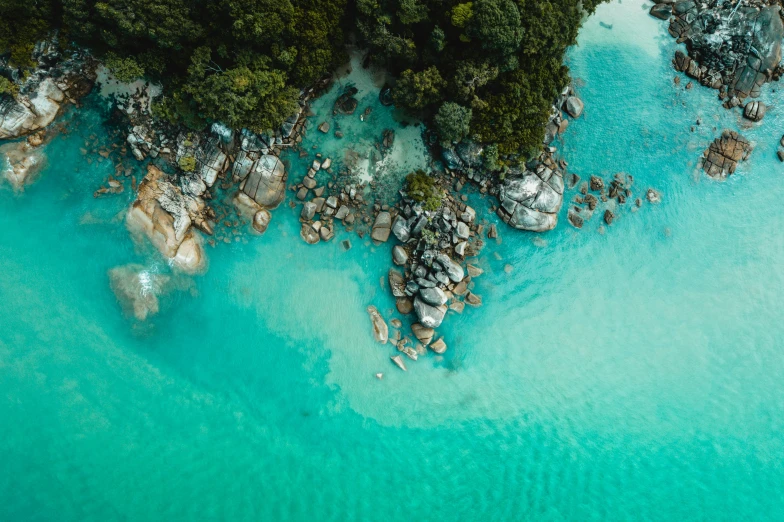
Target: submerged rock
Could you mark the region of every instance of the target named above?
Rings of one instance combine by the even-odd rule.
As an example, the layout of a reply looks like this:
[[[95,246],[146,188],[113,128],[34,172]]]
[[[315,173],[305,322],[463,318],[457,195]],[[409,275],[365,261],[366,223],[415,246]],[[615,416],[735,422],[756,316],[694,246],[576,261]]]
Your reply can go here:
[[[371,305],[366,308],[371,320],[373,329],[373,333],[375,340],[382,344],[386,344],[388,340],[388,327],[375,306]]]
[[[271,220],[271,213],[265,209],[261,209],[254,214],[252,225],[253,227],[258,233],[263,234],[267,229]]]
[[[132,315],[139,321],[144,321],[151,315],[157,314],[159,310],[159,302],[158,297],[169,278],[163,275],[149,272],[144,266],[136,264],[131,264],[109,269],[108,274],[111,288],[123,309],[127,314]]]
[[[46,164],[46,156],[42,150],[34,147],[26,141],[22,141],[4,144],[0,148],[0,155],[5,156],[5,163],[0,174],[9,181],[15,190],[23,190],[25,185],[31,182],[36,175],[41,171]]]

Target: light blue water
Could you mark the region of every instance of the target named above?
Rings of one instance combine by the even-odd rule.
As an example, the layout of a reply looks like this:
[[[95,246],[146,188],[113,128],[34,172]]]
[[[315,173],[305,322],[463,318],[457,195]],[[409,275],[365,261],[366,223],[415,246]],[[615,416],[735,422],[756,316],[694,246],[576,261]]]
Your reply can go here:
[[[601,235],[598,214],[579,232],[563,221],[555,231],[538,237],[501,228],[502,244],[490,244],[477,261],[486,271],[475,289],[486,305],[449,318],[442,330],[450,347],[442,361],[428,355],[401,373],[387,360],[393,349],[373,342],[365,307],[372,302],[384,312],[394,305],[379,283],[388,268],[390,245],[374,248],[351,236],[355,247],[344,253],[338,241],[309,248],[298,237],[297,211],[281,205],[266,235],[208,250],[210,271],[194,280],[196,292],[176,292],[163,299],[160,313],[141,325],[123,317],[108,284],[107,269],[135,261],[164,272],[168,269],[148,248],[136,249],[117,214],[127,207],[131,193],[95,201],[91,194],[112,170],[108,162],[88,164],[78,151],[89,134],[103,135],[101,115],[93,109],[69,115],[71,134],[46,145],[51,167],[22,194],[0,190],[0,521],[200,520],[781,520],[784,516],[784,370],[783,279],[784,178],[774,154],[784,118],[774,107],[760,127],[744,132],[757,146],[750,159],[727,183],[712,182],[695,170],[699,154],[724,126],[737,127],[737,114],[721,110],[711,90],[675,88],[669,63],[675,44],[638,3],[603,5],[586,26],[568,60],[587,106],[584,117],[570,126],[562,149],[573,170],[581,175],[633,173],[638,194],[651,185],[663,193],[663,204],[627,210]],[[699,115],[705,123],[693,134],[689,128]],[[778,91],[767,100],[781,106]]]

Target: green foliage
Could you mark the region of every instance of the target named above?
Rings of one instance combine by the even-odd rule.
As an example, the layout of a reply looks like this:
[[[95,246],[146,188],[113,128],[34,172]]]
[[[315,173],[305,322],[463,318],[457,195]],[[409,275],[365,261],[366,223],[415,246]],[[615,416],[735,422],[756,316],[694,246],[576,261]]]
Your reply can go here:
[[[406,193],[415,201],[422,203],[425,210],[434,211],[441,207],[442,201],[443,193],[436,185],[434,179],[422,170],[417,171],[409,174],[406,178]]]
[[[453,7],[451,15],[451,21],[452,25],[458,28],[463,28],[470,22],[473,17],[473,3],[471,2],[459,4]]]
[[[401,22],[406,25],[414,24],[422,21],[426,19],[428,12],[428,8],[417,0],[399,0],[400,4],[399,3],[400,8],[397,14]]]
[[[443,143],[447,146],[452,143],[456,143],[460,141],[470,133],[470,123],[472,116],[472,110],[453,102],[444,102],[439,109],[434,118],[435,127],[441,138]]]
[[[143,76],[145,71],[143,67],[132,57],[122,58],[110,51],[106,56],[104,60],[104,64],[119,81],[129,83]]]
[[[484,169],[488,171],[493,172],[499,170],[501,166],[499,162],[499,152],[497,144],[491,144],[486,146],[483,150],[482,157],[482,164]]]
[[[541,150],[544,128],[552,102],[568,81],[568,71],[561,66],[566,48],[574,44],[579,26],[586,12],[591,13],[600,0],[418,0],[413,5],[426,7],[429,16],[411,25],[410,10],[403,9],[399,0],[356,0],[357,24],[364,45],[369,46],[374,60],[399,77],[393,95],[396,105],[414,111],[450,140],[457,136],[475,135],[486,143],[495,143],[498,157],[488,163],[494,170],[501,162],[500,155]],[[448,101],[472,112],[468,131],[462,124],[451,129],[446,113],[440,111]]]
[[[18,85],[4,77],[0,76],[0,98],[4,95],[15,96],[18,94],[19,89]]]
[[[503,55],[507,55],[517,51],[523,36],[523,31],[519,9],[512,0],[477,0],[474,5],[473,14],[466,28],[468,35],[480,43],[484,49]]]
[[[393,92],[393,99],[396,105],[410,109],[415,110],[423,109],[429,105],[438,102],[441,97],[441,92],[446,85],[437,68],[433,66],[419,72],[415,72],[409,69],[403,72]]]
[[[178,164],[181,170],[185,172],[191,172],[195,170],[196,166],[196,158],[192,156],[184,156],[179,159]]]

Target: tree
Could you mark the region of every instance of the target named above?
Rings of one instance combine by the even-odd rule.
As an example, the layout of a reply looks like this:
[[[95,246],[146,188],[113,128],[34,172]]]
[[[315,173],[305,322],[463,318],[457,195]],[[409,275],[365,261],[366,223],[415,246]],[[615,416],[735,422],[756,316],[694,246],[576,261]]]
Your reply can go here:
[[[203,47],[196,50],[193,57],[185,90],[195,101],[203,117],[210,121],[219,121],[233,128],[247,128],[256,132],[264,132],[276,128],[297,110],[298,91],[287,85],[285,73],[268,67],[269,59],[256,56],[249,56],[241,60],[237,66],[227,69],[222,68],[212,60],[210,48]]]
[[[470,22],[473,17],[473,3],[471,2],[459,4],[453,7],[451,15],[451,21],[452,25],[458,28],[464,28]]]
[[[400,8],[397,14],[401,22],[406,25],[414,24],[422,21],[427,18],[428,10],[426,6],[419,3],[418,0],[399,0],[400,4]]]
[[[452,102],[444,102],[439,109],[434,118],[435,127],[446,147],[450,144],[459,142],[469,134],[472,115],[472,110]]]
[[[467,29],[468,35],[480,43],[486,49],[504,56],[517,51],[523,36],[520,13],[513,0],[477,0],[473,5],[473,16],[470,20]]]
[[[15,96],[18,94],[19,89],[18,85],[4,77],[0,76],[0,98],[4,95]]]
[[[145,71],[143,67],[132,57],[122,58],[113,53],[108,53],[104,60],[104,64],[120,82],[129,83],[143,76]]]
[[[440,98],[442,90],[446,84],[436,67],[432,66],[424,70],[416,73],[409,69],[403,72],[393,92],[393,99],[396,105],[414,110],[419,110],[423,109],[429,105],[438,102]]]

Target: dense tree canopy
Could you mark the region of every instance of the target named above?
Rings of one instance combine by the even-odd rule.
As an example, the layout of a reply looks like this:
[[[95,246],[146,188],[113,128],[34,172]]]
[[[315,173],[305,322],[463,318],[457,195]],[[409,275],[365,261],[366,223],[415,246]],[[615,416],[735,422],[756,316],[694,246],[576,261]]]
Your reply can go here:
[[[574,41],[585,10],[592,11],[599,0],[349,0],[217,0],[0,0],[0,52],[19,68],[31,67],[30,54],[34,43],[54,28],[61,30],[62,41],[73,41],[90,46],[123,81],[142,76],[164,82],[165,94],[154,107],[158,116],[196,128],[215,120],[260,131],[277,127],[294,110],[299,89],[310,84],[345,60],[346,35],[353,32],[371,51],[371,57],[398,78],[393,90],[394,103],[432,122],[443,143],[456,142],[467,137],[494,144],[493,156],[533,150],[540,146],[549,106],[568,80],[568,71],[562,65],[563,53]],[[13,93],[13,85],[3,81],[2,90]]]

